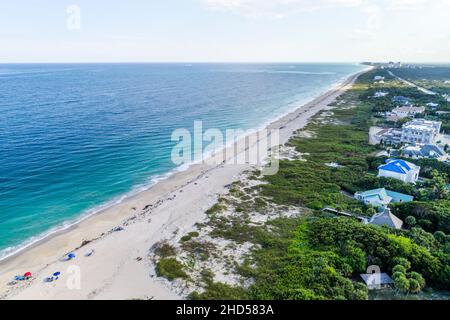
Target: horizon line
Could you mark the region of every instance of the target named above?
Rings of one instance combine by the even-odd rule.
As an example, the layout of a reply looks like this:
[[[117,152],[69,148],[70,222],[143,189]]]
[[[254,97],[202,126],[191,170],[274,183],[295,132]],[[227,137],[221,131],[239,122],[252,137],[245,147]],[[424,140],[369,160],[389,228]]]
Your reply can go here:
[[[397,60],[375,61],[366,60],[356,61],[316,61],[312,60],[294,61],[270,61],[266,60],[262,61],[253,61],[245,60],[241,61],[235,60],[237,61],[14,61],[0,62],[0,65],[13,64],[279,64],[302,63],[309,63],[313,64],[325,63],[348,64],[353,63],[357,64],[370,63],[377,64],[384,63],[388,63],[392,61],[399,62],[406,64],[450,64],[450,61],[405,61]]]

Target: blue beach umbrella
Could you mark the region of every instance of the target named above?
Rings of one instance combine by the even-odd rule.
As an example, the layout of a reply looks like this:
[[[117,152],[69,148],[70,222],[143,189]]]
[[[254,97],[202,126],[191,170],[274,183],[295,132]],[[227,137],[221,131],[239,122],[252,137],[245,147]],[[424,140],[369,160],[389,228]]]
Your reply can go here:
[[[59,277],[61,274],[61,272],[56,272],[52,275],[55,277]]]
[[[76,258],[76,255],[73,253],[69,253],[68,255],[68,259],[71,260]]]

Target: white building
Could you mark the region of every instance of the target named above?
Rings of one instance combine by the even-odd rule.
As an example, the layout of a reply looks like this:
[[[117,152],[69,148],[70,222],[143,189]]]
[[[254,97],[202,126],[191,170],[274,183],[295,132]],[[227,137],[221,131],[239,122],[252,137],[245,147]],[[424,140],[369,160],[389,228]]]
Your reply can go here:
[[[378,177],[383,177],[396,179],[402,181],[406,183],[410,183],[414,184],[418,181],[421,168],[413,164],[403,160],[392,159],[388,159],[385,164],[378,167],[379,172]]]
[[[374,127],[372,127],[369,134],[369,143],[372,145],[384,144],[391,145],[397,145],[401,144],[401,139],[402,131],[394,128],[384,129],[379,130],[378,128]]]
[[[440,105],[436,103],[430,103],[432,102],[428,103],[427,102],[426,106],[432,108],[434,110],[438,108],[439,108]]]
[[[391,68],[400,68],[402,67],[402,63],[400,62],[389,62],[388,67]]]
[[[404,107],[396,107],[396,108],[392,110],[392,114],[394,114],[400,118],[403,119],[403,118],[412,117],[416,116],[416,115],[424,113],[426,110],[426,108],[424,107],[402,106]]]
[[[434,144],[441,130],[442,122],[429,121],[422,119],[417,119],[412,121],[405,124],[402,129],[401,143],[426,144]]]
[[[389,92],[377,91],[374,96],[376,98],[381,98],[386,96],[389,95]]]

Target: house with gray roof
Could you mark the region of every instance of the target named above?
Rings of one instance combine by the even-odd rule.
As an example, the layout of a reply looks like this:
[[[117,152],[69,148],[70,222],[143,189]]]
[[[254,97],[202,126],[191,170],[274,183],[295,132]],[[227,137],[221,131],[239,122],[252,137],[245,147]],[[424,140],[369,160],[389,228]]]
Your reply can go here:
[[[377,290],[389,287],[393,285],[394,283],[393,279],[387,274],[385,273],[371,273],[369,274],[362,274],[360,275],[362,279],[367,286],[369,290]]]
[[[425,145],[407,146],[401,149],[401,153],[402,157],[406,158],[417,159],[425,158],[432,159],[436,159],[442,161],[448,160],[448,154],[440,147],[436,145],[432,144],[427,144]]]
[[[386,227],[394,229],[401,230],[403,226],[403,221],[397,217],[393,214],[392,213],[390,209],[386,208],[384,211],[376,214],[370,219],[368,223],[372,225],[378,225],[376,226]]]
[[[411,105],[411,103],[409,99],[403,96],[395,96],[392,98],[392,102],[395,103],[399,104],[403,106]]]

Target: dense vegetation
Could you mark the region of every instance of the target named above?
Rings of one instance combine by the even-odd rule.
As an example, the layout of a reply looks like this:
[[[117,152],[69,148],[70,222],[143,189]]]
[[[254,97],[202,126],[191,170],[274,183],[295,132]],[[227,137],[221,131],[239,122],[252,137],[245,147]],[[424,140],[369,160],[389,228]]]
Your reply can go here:
[[[183,271],[183,266],[174,258],[164,258],[160,260],[159,261],[156,266],[156,272],[158,276],[167,278],[169,280],[174,280],[178,278],[188,278],[187,274]]]
[[[430,120],[438,120],[443,122],[442,128],[445,132],[450,133],[450,114],[438,115],[437,112],[440,111],[450,112],[450,102],[442,96],[445,95],[450,96],[450,67],[446,66],[424,66],[421,68],[412,69],[406,68],[395,69],[395,74],[416,84],[440,94],[432,97],[423,95],[423,99],[428,99],[428,102],[434,102],[440,104],[438,110],[428,110],[426,117]],[[424,100],[420,101],[424,103]]]
[[[290,141],[290,145],[295,146],[299,152],[307,154],[305,158],[308,162],[290,161],[282,163],[278,175],[267,177],[268,185],[263,186],[262,194],[271,197],[276,203],[305,206],[314,209],[321,209],[325,207],[332,207],[342,210],[365,211],[371,208],[365,208],[347,196],[358,191],[385,187],[391,190],[415,196],[418,200],[433,200],[443,198],[450,175],[450,165],[434,160],[425,159],[419,160],[407,160],[414,162],[422,167],[421,176],[429,180],[415,187],[397,180],[376,177],[378,166],[384,163],[387,158],[374,156],[377,152],[376,148],[368,144],[368,135],[369,127],[373,121],[373,110],[379,100],[367,99],[367,92],[372,87],[368,85],[374,73],[369,73],[365,78],[361,78],[353,90],[339,99],[347,104],[352,101],[357,104],[357,109],[336,109],[334,117],[334,124],[311,123],[306,129],[315,133],[313,138],[295,138]],[[436,186],[437,178],[437,174],[442,176],[441,186]],[[328,163],[337,163],[340,167],[329,167]]]
[[[213,281],[214,276],[205,271],[203,282],[205,289],[202,293],[194,292],[191,299],[299,299],[303,300],[338,299],[368,299],[368,290],[358,277],[374,264],[393,277],[398,291],[410,294],[418,293],[426,286],[438,289],[450,289],[450,198],[446,187],[449,182],[449,166],[433,160],[417,160],[422,167],[422,182],[415,187],[396,180],[376,177],[376,169],[386,159],[375,155],[381,150],[368,144],[368,128],[376,121],[375,114],[383,108],[394,108],[391,102],[368,98],[377,90],[394,88],[395,94],[412,97],[417,101],[429,99],[417,90],[401,85],[384,71],[375,70],[360,77],[354,87],[338,99],[332,116],[319,115],[304,129],[309,135],[298,135],[289,142],[306,160],[282,160],[277,175],[265,177],[266,183],[257,188],[258,193],[264,200],[283,206],[289,205],[313,209],[311,213],[297,218],[281,218],[270,221],[264,226],[249,225],[244,218],[221,219],[217,214],[224,209],[224,203],[220,202],[207,211],[215,228],[210,235],[214,237],[220,237],[240,243],[250,242],[256,245],[256,250],[235,270],[246,279],[252,279],[248,284],[237,288]],[[415,196],[418,201],[392,206],[393,212],[405,222],[405,230],[396,230],[363,224],[356,219],[331,216],[319,211],[327,207],[369,216],[375,212],[373,208],[366,207],[352,198],[353,192],[381,187]],[[386,78],[386,84],[374,84],[373,77],[382,73]],[[234,209],[244,216],[248,210],[242,204]],[[263,204],[257,210],[264,210]]]
[[[378,178],[373,174],[385,158],[378,158],[373,156],[375,149],[368,145],[368,130],[378,102],[367,98],[373,93],[373,86],[368,84],[373,77],[373,73],[369,73],[360,78],[355,88],[340,99],[347,103],[352,100],[357,100],[357,109],[339,109],[335,111],[335,124],[312,123],[307,129],[315,132],[315,138],[295,138],[290,143],[303,153],[308,153],[307,162],[286,162],[282,164],[278,174],[267,178],[269,184],[262,187],[262,193],[273,198],[276,203],[284,204],[305,205],[313,209],[321,209],[326,206],[359,213],[363,211],[369,212],[370,208],[360,208],[345,193],[383,187],[396,191],[413,195],[425,201],[399,205],[394,208],[399,217],[405,220],[414,216],[415,222],[408,231],[394,233],[389,230],[364,225],[356,221],[329,218],[313,219],[299,230],[313,236],[301,245],[302,250],[293,250],[304,258],[312,252],[314,257],[320,258],[327,268],[351,279],[362,273],[368,265],[377,265],[393,276],[399,257],[407,261],[406,270],[401,274],[397,273],[395,280],[399,290],[412,293],[420,291],[426,281],[429,285],[440,288],[450,288],[450,234],[450,202],[446,199],[449,193],[444,193],[448,181],[449,166],[434,160],[417,160],[418,164],[423,167],[422,176],[431,179],[415,187],[392,179]],[[339,294],[313,290],[305,296],[317,298],[345,298],[350,299],[356,297],[339,291]],[[283,276],[276,282],[282,282],[278,288],[288,287],[291,282],[295,288],[306,287],[294,282],[291,274],[283,274],[293,266],[281,267]],[[312,273],[306,262],[298,265],[297,271],[307,277]],[[411,89],[398,87],[397,95],[407,95]],[[333,283],[334,289],[339,290],[339,281],[327,279],[324,283]],[[333,169],[325,165],[330,162],[338,163],[341,167]],[[270,260],[266,253],[260,253],[263,257],[258,265]],[[361,294],[357,286],[352,291]],[[351,259],[342,265],[342,259]],[[268,278],[260,283],[270,282]],[[279,297],[274,292],[273,298]],[[440,183],[442,190],[436,185]],[[251,274],[257,279],[257,275]]]
[[[290,141],[290,145],[295,147],[299,152],[307,154],[305,158],[307,162],[297,161],[289,161],[283,162],[277,175],[266,177],[269,184],[262,186],[262,194],[272,198],[278,204],[289,204],[308,207],[312,209],[321,209],[327,206],[338,208],[344,210],[365,210],[361,204],[342,192],[346,191],[352,193],[358,191],[361,178],[367,174],[369,167],[366,157],[377,150],[368,144],[368,134],[370,115],[370,105],[361,103],[357,109],[344,109],[336,110],[334,117],[340,124],[322,124],[318,122],[314,122],[307,127],[308,131],[314,132],[314,138],[295,138]],[[359,91],[364,90],[365,86],[361,84],[356,86],[354,90],[343,97],[341,101],[347,99],[356,99]],[[337,163],[338,167],[329,166],[330,163]]]
[[[444,94],[450,94],[450,67],[446,66],[424,66],[421,68],[411,69],[407,68],[403,68],[395,70],[396,74],[401,77],[405,78],[426,88],[433,91]]]
[[[450,200],[439,200],[441,201],[425,202],[417,202],[394,205],[394,211],[397,216],[405,220],[409,216],[413,216],[416,220],[416,224],[413,226],[419,226],[428,232],[433,233],[440,231],[450,235],[450,211],[449,213],[450,204]]]
[[[368,299],[368,288],[358,281],[359,274],[364,273],[368,266],[377,265],[390,274],[398,272],[399,261],[408,266],[398,281],[404,285],[399,290],[414,293],[426,284],[441,288],[447,288],[450,284],[450,269],[448,255],[441,253],[433,254],[425,247],[416,243],[405,235],[398,235],[393,231],[360,223],[356,220],[344,218],[304,217],[295,219],[280,219],[272,222],[272,231],[265,231],[265,236],[260,238],[261,249],[254,253],[253,258],[240,267],[240,274],[254,279],[254,284],[245,290],[209,282],[204,294],[195,293],[194,299],[221,299],[225,292],[236,294],[232,298],[243,299],[317,300],[328,299]],[[257,268],[252,268],[253,263]],[[419,285],[415,284],[420,279]]]

